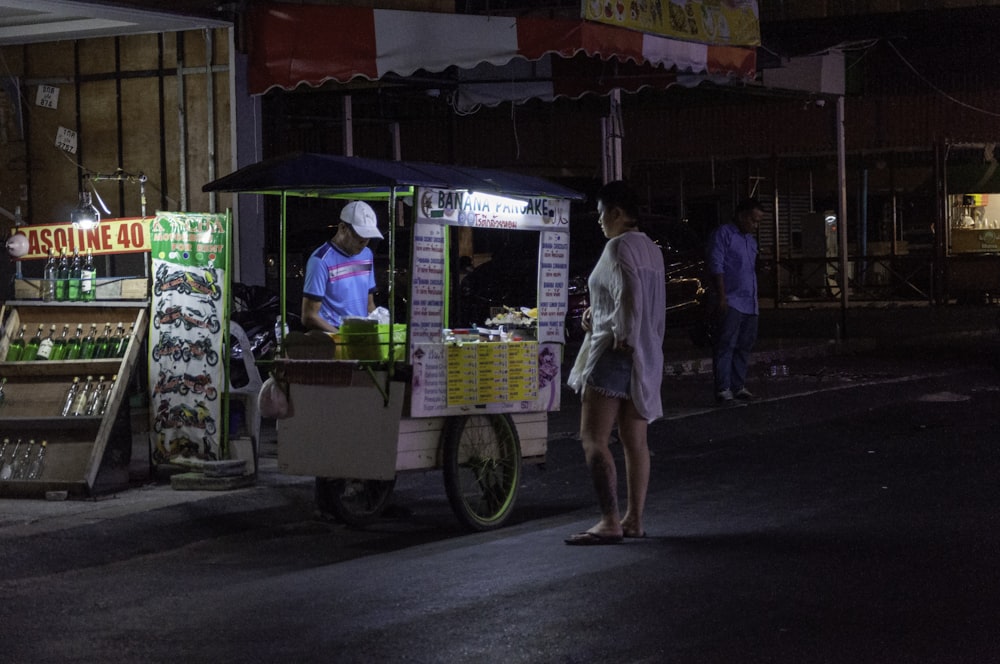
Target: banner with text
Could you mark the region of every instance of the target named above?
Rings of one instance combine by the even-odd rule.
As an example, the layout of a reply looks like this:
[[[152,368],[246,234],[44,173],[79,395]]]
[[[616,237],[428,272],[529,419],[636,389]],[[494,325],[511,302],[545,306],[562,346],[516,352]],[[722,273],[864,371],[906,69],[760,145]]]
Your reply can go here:
[[[26,225],[18,228],[18,232],[24,233],[28,241],[28,253],[20,260],[46,259],[52,249],[58,255],[65,251],[70,254],[77,250],[82,255],[91,250],[94,255],[133,253],[150,251],[149,225],[151,221],[147,218],[103,218],[95,228],[87,230],[77,229],[68,222],[62,222]]]
[[[515,230],[568,230],[571,202],[567,199],[557,199],[542,197],[513,197],[477,192],[423,188],[418,191],[419,204],[417,214],[418,221],[425,221],[444,225]]]
[[[582,0],[582,18],[611,25],[683,40],[715,45],[748,46],[760,46],[759,12],[757,0],[648,0],[642,2],[619,0]]]

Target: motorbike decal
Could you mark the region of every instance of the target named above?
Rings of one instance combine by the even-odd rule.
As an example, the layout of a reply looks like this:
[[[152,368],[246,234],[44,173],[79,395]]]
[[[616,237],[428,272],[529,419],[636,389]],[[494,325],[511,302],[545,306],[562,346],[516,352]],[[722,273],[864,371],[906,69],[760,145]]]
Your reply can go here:
[[[187,363],[193,360],[203,360],[210,366],[217,366],[219,359],[219,354],[212,346],[210,338],[204,338],[192,340],[172,335],[168,330],[161,334],[159,341],[151,350],[152,359],[157,362],[164,358],[168,358],[174,361]]]
[[[162,263],[156,272],[154,280],[154,294],[160,295],[167,291],[175,290],[181,294],[188,295],[194,294],[208,297],[211,300],[219,300],[221,296],[221,289],[217,282],[217,277],[214,269],[210,269],[195,271],[183,268],[170,270],[167,263]]]
[[[150,436],[154,463],[167,463],[180,456],[207,459],[223,458],[223,438],[226,434],[222,413],[225,376],[221,360],[226,339],[223,330],[227,315],[229,293],[228,274],[228,247],[231,222],[228,214],[158,212],[151,225],[152,293],[150,332],[148,340],[150,366],[149,392],[152,399]]]

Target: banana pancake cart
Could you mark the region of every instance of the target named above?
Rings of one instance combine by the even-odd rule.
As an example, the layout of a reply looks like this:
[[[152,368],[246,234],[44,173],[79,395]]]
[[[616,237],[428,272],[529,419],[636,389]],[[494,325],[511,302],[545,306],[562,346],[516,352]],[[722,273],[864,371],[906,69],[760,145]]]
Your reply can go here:
[[[277,422],[279,468],[282,473],[315,476],[318,507],[353,526],[376,521],[388,503],[398,473],[442,468],[448,501],[461,524],[475,531],[500,527],[510,515],[517,496],[522,462],[544,462],[547,440],[547,412],[558,410],[568,274],[570,200],[583,198],[577,192],[539,178],[493,170],[315,154],[297,154],[260,162],[205,185],[204,191],[266,194],[280,197],[280,287],[282,326],[287,318],[286,275],[289,198],[302,197],[368,201],[377,212],[388,247],[387,302],[389,325],[345,324],[335,346],[326,335],[289,333],[273,364],[273,374],[287,383],[291,415]],[[450,294],[455,257],[450,252],[456,227],[536,233],[539,245],[537,303],[516,303],[492,318],[488,327],[458,326]],[[532,329],[502,327],[527,317]],[[403,322],[397,321],[396,301],[406,301]]]

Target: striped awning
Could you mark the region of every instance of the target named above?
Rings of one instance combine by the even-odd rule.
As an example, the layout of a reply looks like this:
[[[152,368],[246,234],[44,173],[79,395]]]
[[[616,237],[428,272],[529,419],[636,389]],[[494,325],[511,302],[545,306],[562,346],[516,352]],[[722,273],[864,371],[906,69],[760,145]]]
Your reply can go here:
[[[550,98],[604,92],[614,88],[633,90],[646,85],[671,86],[679,76],[708,76],[715,80],[750,79],[755,75],[756,51],[752,46],[715,45],[684,41],[583,20],[522,17],[498,17],[331,6],[273,4],[256,6],[250,14],[249,89],[255,95],[277,88],[291,90],[302,85],[316,87],[329,82],[376,81],[388,75],[407,77],[417,73],[437,73],[459,69],[464,85],[495,83],[490,78],[506,81],[508,92],[489,92],[503,99]],[[482,80],[468,74],[489,68],[501,68],[503,73],[484,73]],[[512,78],[514,70],[529,72]]]

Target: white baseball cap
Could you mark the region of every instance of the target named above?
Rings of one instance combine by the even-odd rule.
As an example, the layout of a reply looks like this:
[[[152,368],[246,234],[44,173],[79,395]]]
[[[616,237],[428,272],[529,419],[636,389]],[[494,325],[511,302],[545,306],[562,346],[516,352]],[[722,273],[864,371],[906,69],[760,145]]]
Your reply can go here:
[[[384,238],[377,226],[377,218],[373,209],[366,203],[362,201],[354,201],[347,204],[343,209],[340,216],[341,220],[352,225],[356,233],[363,238]]]

